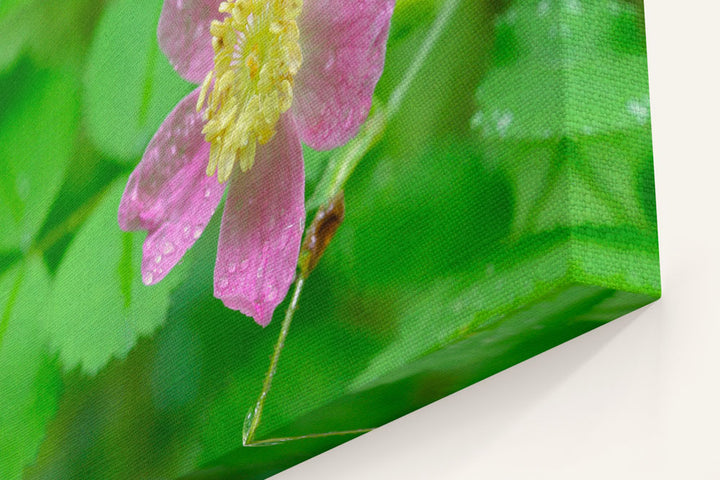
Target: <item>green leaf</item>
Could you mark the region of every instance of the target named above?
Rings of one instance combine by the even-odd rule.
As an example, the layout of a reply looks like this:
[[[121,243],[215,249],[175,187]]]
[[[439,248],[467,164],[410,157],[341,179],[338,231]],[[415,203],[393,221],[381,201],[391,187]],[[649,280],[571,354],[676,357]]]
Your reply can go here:
[[[346,197],[348,217],[323,261],[352,279],[368,285],[395,285],[400,277],[406,283],[474,268],[509,232],[514,207],[510,185],[504,174],[486,168],[483,156],[467,142],[445,141],[433,145],[417,157],[404,158],[382,150],[372,172],[366,172],[366,180],[348,186]]]
[[[183,277],[177,267],[165,280],[154,286],[146,286],[142,283],[140,270],[144,232],[129,233],[121,231],[117,223],[117,211],[124,184],[120,182],[115,184],[75,237],[58,268],[55,285],[50,301],[48,325],[52,346],[59,351],[64,366],[68,371],[80,364],[85,372],[95,373],[113,357],[124,357],[140,337],[149,335],[163,323],[170,301],[170,293]]]
[[[544,254],[548,250],[537,248],[533,254],[523,250],[513,252],[518,256],[497,254],[488,259],[488,265],[484,272],[463,276],[454,275],[438,279],[405,291],[399,304],[405,306],[398,313],[398,335],[353,381],[351,389],[357,391],[376,385],[378,380],[401,370],[407,365],[429,353],[439,350],[457,340],[458,333],[493,323],[514,310],[550,292],[567,273],[567,267],[563,254],[563,241],[559,238],[553,250],[556,254]]]
[[[23,264],[8,271],[0,277],[0,449],[2,459],[0,463],[0,478],[11,480],[21,478],[23,468],[34,460],[38,448],[45,434],[45,426],[56,410],[61,383],[59,366],[55,358],[48,355],[46,345],[46,335],[43,329],[43,301],[49,293],[50,279],[41,259],[32,257]]]
[[[8,5],[8,0],[4,0],[0,6],[0,72],[11,66],[21,52],[28,54],[40,65],[51,67],[70,67],[76,70],[82,65],[92,31],[106,0],[74,0],[70,2],[48,2],[44,0],[26,0],[10,2],[16,4],[14,8]]]
[[[27,40],[27,44],[30,55],[38,64],[57,67],[62,65],[78,70],[83,66],[92,35],[98,19],[108,0],[74,0],[70,2],[48,2],[44,0],[27,0],[27,5],[23,12],[22,22],[25,30],[29,30],[30,34]]]
[[[649,174],[652,182],[652,151],[649,127],[639,127],[609,134],[536,141],[510,141],[499,143],[488,142],[485,150],[512,182],[515,202],[512,231],[514,238],[562,227],[580,226],[591,223],[610,226],[631,225],[643,227],[649,236],[655,237],[655,221],[646,212],[654,206],[654,197],[648,198],[647,180],[641,185],[637,183],[640,176]]]
[[[24,12],[21,8],[12,8],[4,2],[0,6],[0,73],[10,69],[14,64],[30,35],[30,31],[26,28],[26,24],[22,20],[22,16]]]
[[[6,16],[10,12],[16,8],[23,3],[23,0],[3,0],[3,2],[0,6],[0,17]]]
[[[484,78],[477,90],[479,109],[472,121],[485,138],[542,139],[605,133],[647,124],[649,120],[649,102],[647,72],[642,21],[634,7],[616,0],[578,0],[574,2],[549,2],[545,0],[535,0],[526,2],[517,2],[498,21],[494,58],[496,67]]]
[[[3,91],[0,95],[0,154],[0,221],[4,233],[0,237],[0,250],[20,249],[27,250],[45,218],[60,186],[73,149],[78,121],[79,84],[71,75],[53,71],[38,70],[25,60],[20,63],[8,77],[0,80]]]
[[[642,16],[635,6],[616,0],[579,0],[572,2],[533,1],[515,3],[498,19],[493,67],[477,88],[477,97],[480,108],[473,119],[488,158],[512,180],[516,203],[512,238],[561,228],[591,224],[608,226],[629,225],[639,226],[644,236],[655,237],[654,206],[645,180],[641,186],[636,178],[652,170],[647,72]]]
[[[477,313],[474,321],[453,332],[423,344],[433,346],[422,351],[418,347],[423,345],[421,339],[430,339],[434,332],[416,331],[421,324],[405,319],[402,339],[382,353],[352,384],[356,392],[389,384],[420,374],[431,377],[431,372],[448,377],[458,376],[476,380],[523,361],[532,356],[652,301],[650,297],[588,285],[572,284],[547,286],[524,300],[523,307],[492,315],[482,310]],[[424,306],[428,313],[447,315],[435,302],[435,308],[427,302]],[[422,316],[426,323],[437,318]],[[475,294],[476,301],[482,304],[482,298]]]
[[[85,80],[85,102],[89,132],[97,147],[106,154],[130,162],[142,153],[162,121],[179,101],[193,89],[173,69],[159,48],[156,36],[157,24],[162,3],[158,0],[143,1],[119,0],[107,8],[97,28],[89,56]]]

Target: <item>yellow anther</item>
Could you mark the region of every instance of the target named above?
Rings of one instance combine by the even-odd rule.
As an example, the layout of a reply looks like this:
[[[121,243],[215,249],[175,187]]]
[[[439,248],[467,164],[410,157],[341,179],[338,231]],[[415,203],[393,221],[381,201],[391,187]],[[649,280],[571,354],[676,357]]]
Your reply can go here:
[[[302,9],[303,0],[226,0],[219,5],[219,12],[227,15],[222,21],[213,21],[210,27],[214,52],[214,68],[206,77],[202,85],[197,105],[198,111],[204,110],[205,125],[202,132],[211,146],[207,175],[213,175],[217,170],[219,182],[229,179],[236,161],[243,172],[253,167],[257,144],[265,144],[273,138],[280,115],[288,110],[292,103],[294,78],[302,62],[302,57],[296,20]]]
[[[258,51],[259,51],[258,45],[254,45],[251,52],[247,57],[245,63],[249,70],[250,77],[253,79],[257,76],[260,68]]]
[[[209,71],[202,84],[202,87],[198,99],[196,106],[196,111],[200,112],[205,102],[205,99],[211,82],[213,77],[213,71]]]

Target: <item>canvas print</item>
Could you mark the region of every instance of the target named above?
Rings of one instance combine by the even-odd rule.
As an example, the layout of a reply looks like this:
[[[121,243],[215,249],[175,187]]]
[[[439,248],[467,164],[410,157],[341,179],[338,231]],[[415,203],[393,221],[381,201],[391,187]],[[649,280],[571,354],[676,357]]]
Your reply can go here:
[[[660,284],[643,4],[636,0],[168,0],[2,0],[0,10],[0,479],[263,479],[658,299]]]

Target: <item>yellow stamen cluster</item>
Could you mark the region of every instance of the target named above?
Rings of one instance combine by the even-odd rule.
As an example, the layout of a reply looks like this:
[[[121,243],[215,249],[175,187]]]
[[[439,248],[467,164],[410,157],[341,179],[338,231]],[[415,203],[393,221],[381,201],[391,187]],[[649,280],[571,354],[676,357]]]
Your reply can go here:
[[[230,0],[220,3],[219,11],[228,15],[221,21],[213,21],[210,30],[213,37],[214,69],[205,77],[197,105],[198,112],[205,108],[204,115],[206,122],[203,132],[211,147],[207,173],[210,177],[217,170],[220,183],[229,178],[236,160],[243,172],[248,170],[253,166],[257,144],[265,144],[273,137],[279,116],[290,108],[293,97],[293,80],[302,62],[302,57],[296,20],[302,9],[302,0]]]

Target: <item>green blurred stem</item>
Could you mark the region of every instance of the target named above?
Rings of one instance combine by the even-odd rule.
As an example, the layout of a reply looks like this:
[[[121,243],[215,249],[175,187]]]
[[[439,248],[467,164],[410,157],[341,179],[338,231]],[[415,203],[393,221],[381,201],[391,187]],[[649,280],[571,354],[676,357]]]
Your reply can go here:
[[[425,62],[428,56],[433,49],[447,24],[457,9],[462,0],[447,0],[442,6],[440,11],[418,51],[410,66],[401,81],[391,94],[387,103],[386,112],[386,121],[389,121],[398,111],[408,91]]]
[[[387,125],[398,112],[409,90],[448,23],[456,12],[462,0],[447,0],[442,7],[412,62],[399,83],[389,97],[387,104],[383,107],[378,99],[373,100],[373,108],[367,120],[356,137],[334,153],[331,157],[323,175],[311,198],[307,203],[307,210],[313,210],[325,204],[341,191],[361,160],[368,152],[383,136]]]
[[[97,205],[105,196],[113,185],[112,181],[76,210],[61,223],[49,231],[30,248],[29,254],[35,254],[42,255],[64,237],[77,229],[89,216],[94,210]]]
[[[14,305],[17,299],[19,292],[25,273],[25,265],[22,265],[16,278],[11,291],[10,291],[8,300],[5,308],[0,317],[0,350],[2,346],[5,333],[7,329]]]
[[[374,145],[383,137],[386,126],[398,111],[410,88],[430,53],[433,49],[447,24],[457,9],[462,0],[448,0],[444,4],[417,53],[402,79],[390,96],[384,109],[376,98],[373,102],[374,106],[367,120],[356,137],[341,148],[330,159],[320,182],[306,206],[307,211],[313,210],[325,205],[341,191],[361,160]],[[295,440],[366,433],[373,429],[361,429],[311,434],[293,437],[285,437],[254,441],[255,435],[260,424],[265,402],[273,381],[293,317],[298,307],[299,298],[309,272],[299,271],[292,298],[285,315],[279,336],[274,348],[269,367],[264,379],[262,390],[254,407],[248,412],[243,430],[243,446],[267,446]]]
[[[255,434],[259,426],[266,398],[272,386],[273,379],[276,372],[281,353],[287,337],[294,314],[297,309],[300,295],[302,291],[305,280],[304,275],[298,275],[290,304],[286,312],[278,339],[275,345],[271,359],[270,365],[264,379],[262,391],[256,402],[254,409],[249,412],[249,425],[244,428],[243,437],[243,443],[246,447],[252,445]]]

